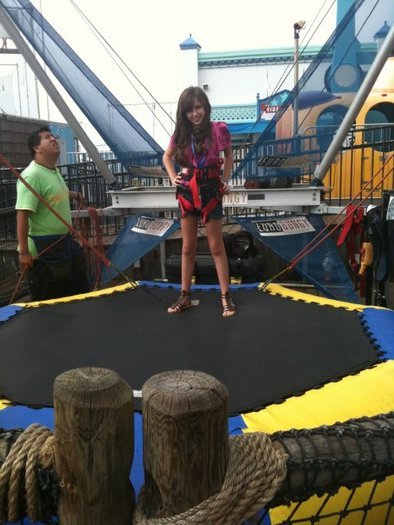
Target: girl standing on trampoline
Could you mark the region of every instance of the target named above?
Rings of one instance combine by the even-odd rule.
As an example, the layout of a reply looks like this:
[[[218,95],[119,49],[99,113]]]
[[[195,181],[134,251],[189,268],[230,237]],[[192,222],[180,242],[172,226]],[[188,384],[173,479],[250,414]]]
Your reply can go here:
[[[230,134],[226,124],[221,122],[210,122],[211,106],[205,93],[200,87],[189,87],[182,92],[178,102],[175,131],[163,156],[163,163],[171,182],[175,186],[181,218],[182,242],[182,284],[180,296],[174,304],[168,308],[168,313],[179,313],[192,306],[190,295],[191,282],[194,269],[197,246],[197,229],[200,218],[205,226],[210,250],[214,260],[220,286],[223,312],[223,317],[231,317],[237,313],[229,291],[229,274],[228,261],[223,238],[222,222],[223,214],[222,197],[229,189],[228,184],[233,162]],[[180,166],[180,172],[176,172],[175,165]]]

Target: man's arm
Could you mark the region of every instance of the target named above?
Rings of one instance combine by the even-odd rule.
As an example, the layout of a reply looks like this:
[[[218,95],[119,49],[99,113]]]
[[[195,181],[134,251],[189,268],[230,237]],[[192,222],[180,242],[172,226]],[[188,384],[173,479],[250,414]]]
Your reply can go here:
[[[32,266],[33,260],[28,247],[28,232],[29,228],[28,219],[32,212],[29,210],[17,210],[17,235],[19,246],[19,262],[21,270],[25,270],[27,268]]]

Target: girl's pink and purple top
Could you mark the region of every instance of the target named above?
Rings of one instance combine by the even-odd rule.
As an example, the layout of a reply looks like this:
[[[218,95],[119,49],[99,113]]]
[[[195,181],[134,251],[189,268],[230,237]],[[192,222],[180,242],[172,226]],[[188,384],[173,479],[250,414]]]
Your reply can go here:
[[[231,145],[231,137],[226,123],[222,122],[211,122],[212,138],[213,140],[209,142],[203,165],[206,166],[216,165],[220,158],[220,152],[228,149]],[[188,165],[196,167],[202,167],[198,165],[201,159],[195,156],[191,144],[185,152],[185,160]],[[173,149],[176,147],[174,137],[172,135],[169,146]]]

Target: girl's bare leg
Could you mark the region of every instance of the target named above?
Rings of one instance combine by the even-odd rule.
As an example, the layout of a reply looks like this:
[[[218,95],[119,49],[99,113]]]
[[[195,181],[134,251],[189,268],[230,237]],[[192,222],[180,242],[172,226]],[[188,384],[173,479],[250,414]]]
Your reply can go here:
[[[198,219],[192,215],[181,219],[182,241],[181,283],[181,293],[177,301],[167,309],[168,313],[179,313],[191,306],[190,293],[191,280],[193,275],[195,263],[195,258],[197,247],[197,231]]]
[[[228,261],[224,243],[223,234],[222,219],[211,219],[205,224],[209,247],[214,260],[219,282],[222,295],[229,290],[229,274]]]
[[[181,218],[182,241],[182,261],[181,274],[182,290],[189,291],[194,270],[195,264],[195,259],[197,248],[197,231],[198,221],[197,217],[189,215],[182,219]]]
[[[234,304],[233,304],[229,295],[229,271],[228,260],[225,248],[223,236],[222,219],[211,219],[205,225],[207,233],[209,247],[214,260],[222,296],[223,314],[224,317],[228,317],[233,315],[236,313]]]

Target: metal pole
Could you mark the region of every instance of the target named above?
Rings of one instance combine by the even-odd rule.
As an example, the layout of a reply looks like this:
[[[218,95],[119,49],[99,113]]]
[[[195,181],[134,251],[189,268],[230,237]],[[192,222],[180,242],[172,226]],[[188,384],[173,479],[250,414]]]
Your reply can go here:
[[[294,24],[294,82],[295,96],[293,102],[293,136],[296,136],[298,133],[298,92],[299,70],[299,32],[297,24]]]
[[[0,6],[0,21],[9,36],[14,42],[19,51],[27,62],[38,79],[76,135],[96,165],[99,173],[102,175],[108,184],[112,184],[116,179],[102,158],[101,158],[97,149],[83,129],[78,121],[65,102],[55,86],[39,63],[31,50],[17,29],[3,6]]]
[[[317,169],[312,184],[318,186],[324,178],[342,145],[360,110],[368,96],[374,84],[394,47],[394,24],[390,30],[385,39],[361,86],[348,110],[342,123],[338,129],[320,165]]]
[[[300,32],[305,26],[305,20],[301,20],[293,24],[294,34],[294,55],[293,59],[294,75],[294,84],[295,96],[293,102],[293,137],[296,137],[298,134],[298,122],[299,100],[299,91],[298,87],[299,77],[299,38]]]

